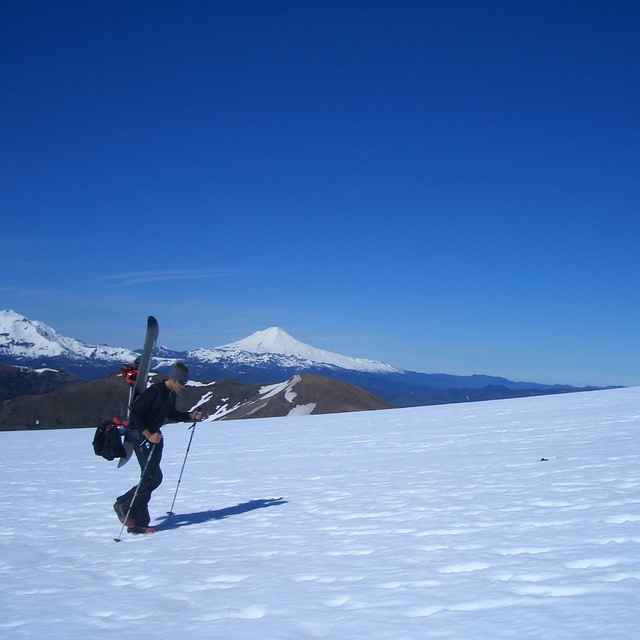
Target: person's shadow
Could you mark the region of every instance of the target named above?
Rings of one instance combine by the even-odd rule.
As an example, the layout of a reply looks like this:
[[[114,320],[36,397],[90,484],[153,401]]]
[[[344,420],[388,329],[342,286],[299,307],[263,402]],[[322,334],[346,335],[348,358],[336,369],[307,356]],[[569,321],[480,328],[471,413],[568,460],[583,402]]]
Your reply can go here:
[[[169,513],[156,519],[162,522],[154,527],[158,530],[167,530],[195,524],[199,524],[216,519],[224,519],[230,516],[237,515],[252,511],[258,509],[285,504],[289,501],[279,498],[259,499],[239,504],[234,506],[216,510],[210,510],[186,514]]]

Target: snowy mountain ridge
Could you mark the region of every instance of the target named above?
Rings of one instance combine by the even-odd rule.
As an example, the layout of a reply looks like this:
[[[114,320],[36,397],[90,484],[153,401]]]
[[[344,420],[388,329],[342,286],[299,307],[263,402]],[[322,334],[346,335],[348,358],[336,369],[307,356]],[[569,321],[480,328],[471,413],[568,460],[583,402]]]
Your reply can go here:
[[[266,364],[285,368],[326,366],[365,372],[398,373],[403,371],[390,365],[371,360],[353,358],[319,349],[298,341],[281,328],[272,327],[262,331],[258,331],[244,339],[214,348],[199,348],[183,352],[176,352],[166,348],[162,349],[168,356],[157,358],[160,365],[168,364],[171,360],[179,358],[202,363],[218,363],[224,360],[247,366],[262,366]],[[0,357],[6,360],[34,360],[52,358],[66,358],[77,361],[88,360],[120,364],[134,360],[138,356],[135,351],[123,348],[115,348],[104,345],[88,345],[78,340],[63,336],[46,324],[31,320],[11,310],[0,311]]]
[[[129,361],[135,359],[136,355],[134,351],[122,348],[114,348],[104,345],[88,345],[78,340],[63,336],[43,322],[31,320],[11,310],[2,310],[0,314],[0,354],[6,358],[30,359],[53,358],[68,358],[72,360],[81,360],[88,359],[121,362]]]

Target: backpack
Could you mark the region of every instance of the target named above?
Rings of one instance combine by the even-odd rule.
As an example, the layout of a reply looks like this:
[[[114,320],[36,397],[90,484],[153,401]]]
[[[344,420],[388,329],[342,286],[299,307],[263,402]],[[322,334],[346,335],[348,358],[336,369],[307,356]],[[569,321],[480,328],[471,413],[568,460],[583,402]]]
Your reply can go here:
[[[92,444],[95,454],[111,461],[117,458],[122,458],[127,456],[123,446],[118,424],[112,420],[106,421],[97,427]]]

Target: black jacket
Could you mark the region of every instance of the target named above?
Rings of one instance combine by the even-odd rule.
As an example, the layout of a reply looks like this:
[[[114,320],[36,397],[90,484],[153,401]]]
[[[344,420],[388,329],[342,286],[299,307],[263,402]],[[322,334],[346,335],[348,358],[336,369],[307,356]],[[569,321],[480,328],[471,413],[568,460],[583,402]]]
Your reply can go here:
[[[190,413],[178,411],[175,406],[176,398],[175,393],[169,390],[163,381],[153,385],[143,392],[134,402],[131,408],[130,419],[130,428],[142,433],[145,429],[152,433],[157,433],[165,422],[186,422],[190,420]]]

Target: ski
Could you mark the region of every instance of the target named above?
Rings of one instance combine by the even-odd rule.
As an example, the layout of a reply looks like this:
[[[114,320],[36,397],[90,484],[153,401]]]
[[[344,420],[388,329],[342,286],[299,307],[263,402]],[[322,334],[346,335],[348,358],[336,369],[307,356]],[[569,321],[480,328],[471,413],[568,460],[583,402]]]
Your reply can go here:
[[[152,357],[159,334],[159,326],[155,317],[149,316],[147,320],[146,337],[141,355],[134,365],[128,365],[129,375],[126,376],[131,385],[129,392],[129,399],[127,407],[127,424],[131,406],[138,396],[144,392],[147,387],[148,376]],[[119,459],[118,467],[122,467],[132,457],[133,451],[133,445],[124,438],[123,445],[127,456]],[[123,367],[123,373],[127,366]]]

